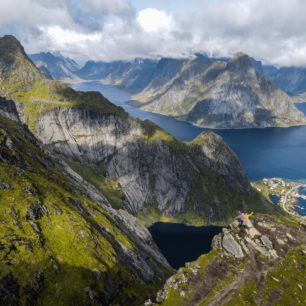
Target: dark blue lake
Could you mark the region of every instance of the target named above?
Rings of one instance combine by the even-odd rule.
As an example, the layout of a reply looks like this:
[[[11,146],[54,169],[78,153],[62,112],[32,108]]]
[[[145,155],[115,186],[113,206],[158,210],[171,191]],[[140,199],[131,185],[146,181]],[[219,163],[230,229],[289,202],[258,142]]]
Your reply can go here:
[[[275,195],[271,194],[269,194],[269,197],[272,202],[276,205],[278,205],[279,197]]]
[[[228,130],[212,129],[216,134],[220,135],[223,139],[234,151],[242,163],[250,181],[256,181],[265,178],[279,177],[291,180],[295,180],[306,179],[306,125],[286,128],[277,128]],[[85,82],[69,86],[78,90],[85,91],[99,91],[112,102],[117,105],[122,107],[133,116],[143,120],[149,119],[160,126],[178,139],[184,141],[190,141],[197,137],[201,132],[208,129],[195,126],[190,123],[176,120],[174,118],[158,114],[143,111],[124,104],[124,102],[130,99],[131,95],[115,88],[95,82]],[[297,108],[306,114],[306,103],[296,104]]]
[[[190,262],[195,260],[202,254],[210,253],[211,247],[211,242],[214,236],[222,232],[222,228],[217,226],[197,227],[192,227],[181,224],[166,223],[162,222],[157,222],[148,228],[153,237],[155,242],[172,267],[176,269],[185,266],[185,262]]]

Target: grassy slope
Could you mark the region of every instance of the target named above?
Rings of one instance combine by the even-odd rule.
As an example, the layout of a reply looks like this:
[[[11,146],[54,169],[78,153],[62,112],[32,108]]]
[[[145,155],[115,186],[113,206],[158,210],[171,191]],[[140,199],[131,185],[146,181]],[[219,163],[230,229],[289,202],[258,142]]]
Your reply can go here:
[[[88,164],[82,164],[65,159],[65,161],[70,167],[72,169],[77,173],[82,176],[83,179],[91,184],[101,191],[107,199],[114,209],[122,209],[122,192],[118,185],[118,183],[114,180],[107,178],[103,177],[104,172],[102,168],[98,168],[97,166],[92,166]]]
[[[135,252],[132,244],[138,244],[127,234],[122,232],[116,220],[105,211],[88,198],[80,194],[73,186],[66,182],[65,178],[56,167],[53,173],[42,166],[36,157],[47,160],[46,156],[17,132],[18,126],[0,115],[0,124],[4,126],[0,130],[0,144],[10,133],[10,138],[18,149],[17,153],[1,145],[0,150],[0,155],[18,159],[26,166],[24,174],[20,174],[15,165],[8,165],[0,162],[0,183],[10,183],[10,189],[0,190],[0,256],[2,260],[0,264],[0,279],[12,272],[14,277],[18,279],[22,305],[29,296],[23,288],[28,284],[29,288],[33,287],[36,280],[37,271],[43,272],[44,278],[43,290],[38,300],[38,305],[78,305],[86,303],[91,306],[94,302],[84,293],[84,289],[89,288],[94,292],[105,292],[104,285],[105,272],[109,271],[115,282],[119,282],[118,275],[119,270],[128,285],[123,294],[137,297],[136,305],[140,305],[144,299],[157,290],[161,280],[156,279],[156,283],[141,284],[132,280],[131,271],[117,261],[112,241],[105,238],[99,233],[98,223],[111,230],[109,236],[122,243],[128,248]],[[40,228],[43,244],[39,243],[36,235],[26,217],[28,207],[34,206],[37,201],[43,204],[49,212],[44,214],[42,218],[34,222]],[[95,215],[95,218],[82,213],[70,203],[69,198],[80,201],[82,206]],[[103,277],[97,282],[93,276],[93,271],[99,271]],[[14,139],[18,139],[25,143],[20,147]],[[60,273],[56,274],[54,270],[55,265],[59,267]],[[56,214],[55,205],[60,209],[62,214]],[[31,193],[26,192],[24,188],[29,188]],[[50,179],[58,181],[56,184]]]

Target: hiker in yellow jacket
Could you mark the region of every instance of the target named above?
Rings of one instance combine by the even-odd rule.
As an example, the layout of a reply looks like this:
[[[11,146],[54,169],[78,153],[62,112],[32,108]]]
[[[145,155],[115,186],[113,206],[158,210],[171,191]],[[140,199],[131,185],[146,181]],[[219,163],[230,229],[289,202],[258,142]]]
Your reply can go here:
[[[244,225],[245,229],[250,216],[253,215],[253,211],[251,214],[244,214],[244,220],[242,225],[243,227]]]

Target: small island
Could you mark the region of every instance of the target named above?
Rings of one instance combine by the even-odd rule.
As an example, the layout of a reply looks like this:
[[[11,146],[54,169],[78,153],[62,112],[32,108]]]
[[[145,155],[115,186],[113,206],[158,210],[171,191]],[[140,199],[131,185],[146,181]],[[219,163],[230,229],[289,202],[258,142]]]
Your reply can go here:
[[[302,195],[299,191],[303,188],[306,188],[306,183],[299,181],[292,181],[286,180],[279,178],[273,178],[269,179],[264,179],[261,181],[253,182],[250,184],[260,192],[271,199],[275,204],[280,206],[288,213],[292,215],[300,216],[300,214],[294,210],[299,209],[303,210],[306,208],[299,205],[299,198],[306,201],[306,195]],[[270,196],[276,196],[276,200],[272,200]]]

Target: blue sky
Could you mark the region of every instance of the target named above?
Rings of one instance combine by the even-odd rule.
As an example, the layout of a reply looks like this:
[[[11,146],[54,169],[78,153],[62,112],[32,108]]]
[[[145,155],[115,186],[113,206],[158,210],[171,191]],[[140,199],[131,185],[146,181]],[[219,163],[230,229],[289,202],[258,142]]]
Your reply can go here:
[[[236,52],[243,52],[266,63],[282,65],[306,65],[306,37],[305,26],[306,0],[182,0],[74,0],[2,0],[0,14],[0,35],[10,34],[16,36],[24,46],[27,53],[35,53],[43,51],[58,51],[82,63],[88,59],[105,61],[120,60],[131,60],[136,57],[158,58],[163,57],[189,57],[198,52],[206,52],[211,55],[216,53],[220,56],[231,56]]]

